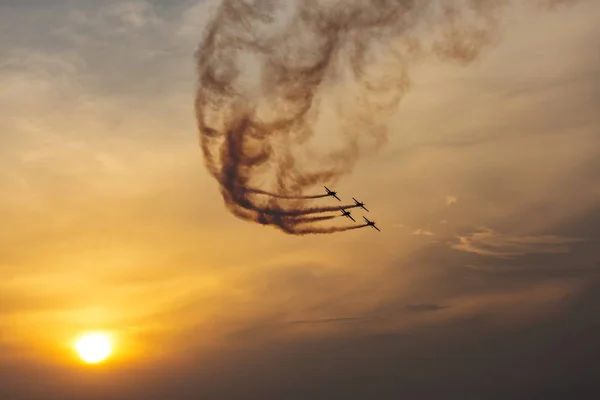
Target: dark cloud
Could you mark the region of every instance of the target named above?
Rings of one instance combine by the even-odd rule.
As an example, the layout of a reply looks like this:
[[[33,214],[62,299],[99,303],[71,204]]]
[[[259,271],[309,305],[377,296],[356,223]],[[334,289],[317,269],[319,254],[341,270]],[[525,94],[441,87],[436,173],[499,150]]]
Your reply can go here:
[[[406,305],[406,309],[410,311],[419,312],[428,312],[437,311],[449,307],[447,306],[443,306],[435,304],[417,304],[415,305]]]
[[[337,323],[354,322],[358,322],[363,320],[361,318],[351,317],[339,317],[337,318],[333,318],[305,320],[300,320],[290,321],[291,324],[324,324]]]

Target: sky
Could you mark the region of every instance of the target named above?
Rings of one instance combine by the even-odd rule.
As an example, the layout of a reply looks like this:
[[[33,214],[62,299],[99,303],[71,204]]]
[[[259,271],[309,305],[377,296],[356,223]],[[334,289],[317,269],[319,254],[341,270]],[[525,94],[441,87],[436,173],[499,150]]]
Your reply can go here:
[[[407,398],[528,399],[597,398],[600,369],[600,140],[600,2],[586,0],[542,10],[520,4],[501,11],[497,38],[468,64],[430,57],[409,62],[410,88],[382,121],[388,138],[378,150],[369,150],[333,185],[344,202],[356,197],[366,203],[369,213],[353,209],[353,216],[374,218],[383,232],[361,229],[327,235],[293,235],[236,217],[225,206],[218,183],[205,168],[194,107],[198,78],[194,55],[221,1],[174,0],[93,1],[89,0],[0,0],[0,365],[0,397],[14,400],[93,399],[388,399]],[[72,350],[73,339],[88,331],[108,331],[114,339],[114,356],[103,365],[82,365]],[[328,90],[343,99],[347,86],[333,82]],[[328,129],[320,129],[322,150],[328,152]],[[337,205],[335,199],[319,199],[318,204]]]

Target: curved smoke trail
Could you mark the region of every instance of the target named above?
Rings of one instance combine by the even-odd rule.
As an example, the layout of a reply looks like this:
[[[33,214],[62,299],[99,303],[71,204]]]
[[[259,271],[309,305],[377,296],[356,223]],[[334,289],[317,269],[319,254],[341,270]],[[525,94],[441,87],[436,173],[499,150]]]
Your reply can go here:
[[[305,196],[305,192],[318,184],[329,183],[349,172],[363,151],[379,147],[385,140],[385,115],[394,111],[409,88],[408,66],[419,57],[433,55],[442,59],[467,63],[475,59],[482,49],[496,42],[499,11],[508,4],[507,0],[223,0],[215,15],[197,52],[199,83],[196,99],[196,113],[205,163],[209,171],[218,182],[226,205],[237,217],[274,226],[293,234],[337,232],[346,228],[312,226],[305,215],[332,210],[326,207],[307,208],[306,202],[319,196]],[[574,0],[529,0],[551,7]]]

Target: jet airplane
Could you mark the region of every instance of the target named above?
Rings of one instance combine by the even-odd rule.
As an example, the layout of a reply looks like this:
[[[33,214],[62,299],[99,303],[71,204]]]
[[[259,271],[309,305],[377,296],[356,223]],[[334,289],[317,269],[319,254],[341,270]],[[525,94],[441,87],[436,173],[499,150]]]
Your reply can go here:
[[[371,221],[367,219],[367,218],[363,216],[364,219],[366,223],[366,226],[370,226],[380,232],[380,229],[376,227],[376,223],[375,221]]]
[[[351,216],[351,212],[344,209],[345,208],[340,207],[340,209],[342,212],[342,216],[348,217],[350,219],[355,222],[356,222],[354,218]]]
[[[332,191],[325,186],[324,187],[327,191],[326,195],[329,196],[335,197],[338,201],[342,201],[341,200],[338,196],[337,198],[337,193],[336,191]]]
[[[360,202],[354,198],[353,199],[355,202],[355,206],[363,208],[363,209],[368,212],[370,211],[366,208],[364,203],[362,202]]]

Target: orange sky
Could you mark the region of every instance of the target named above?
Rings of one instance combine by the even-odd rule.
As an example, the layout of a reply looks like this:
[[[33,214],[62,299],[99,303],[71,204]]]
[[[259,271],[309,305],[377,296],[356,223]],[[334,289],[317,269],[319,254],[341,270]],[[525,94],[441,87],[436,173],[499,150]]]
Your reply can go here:
[[[599,68],[600,4],[592,0],[546,13],[511,7],[502,20],[502,39],[467,66],[428,60],[411,66],[412,88],[388,122],[389,142],[380,152],[366,156],[335,187],[344,201],[356,197],[365,202],[382,233],[364,229],[332,235],[289,236],[273,228],[238,220],[225,209],[217,184],[204,168],[193,109],[196,80],[193,54],[215,4],[182,0],[168,3],[137,0],[102,3],[59,0],[44,6],[32,1],[0,2],[0,222],[0,397],[13,399],[118,398],[159,398],[159,394],[213,393],[208,398],[238,398],[226,382],[238,382],[259,398],[322,397],[356,375],[362,365],[377,365],[382,382],[394,382],[394,371],[412,371],[410,364],[389,364],[385,354],[406,355],[422,362],[394,394],[425,393],[418,382],[465,382],[478,379],[479,364],[467,364],[464,376],[427,369],[433,354],[482,354],[474,343],[488,343],[500,359],[502,346],[526,349],[525,339],[544,327],[558,343],[566,337],[579,344],[572,350],[584,354],[599,343],[588,334],[560,336],[569,323],[585,333],[600,310],[590,305],[597,298],[599,254],[597,249],[600,193]],[[93,376],[72,357],[71,341],[88,330],[107,330],[117,337],[114,359]],[[588,379],[576,363],[556,356],[558,374],[578,370],[575,387]],[[507,372],[512,360],[493,364],[506,387],[517,387],[520,381]],[[544,347],[534,347],[524,364],[549,357],[554,348],[550,340]],[[569,320],[581,306],[587,319]],[[148,385],[138,376],[165,377]],[[69,390],[69,374],[77,374],[79,383]],[[383,387],[376,378],[367,378],[364,385]],[[540,387],[553,372],[539,374]],[[35,377],[34,385],[18,379],[23,376]],[[344,351],[343,342],[356,350]]]

